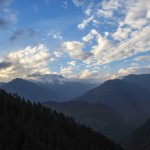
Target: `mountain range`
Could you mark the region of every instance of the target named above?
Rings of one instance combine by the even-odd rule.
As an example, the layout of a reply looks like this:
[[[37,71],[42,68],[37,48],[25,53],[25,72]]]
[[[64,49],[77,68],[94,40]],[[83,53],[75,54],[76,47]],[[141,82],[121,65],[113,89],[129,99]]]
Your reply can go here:
[[[139,126],[150,116],[150,93],[149,93],[143,88],[137,85],[123,80],[116,79],[114,80],[109,80],[105,82],[101,85],[100,86],[93,89],[78,97],[72,100],[75,101],[82,101],[90,103],[101,103],[109,106],[115,110],[118,113],[126,120],[134,125],[138,127]]]
[[[50,100],[57,101],[67,101],[71,99],[84,93],[90,89],[91,89],[97,86],[97,84],[95,84],[84,82],[72,81],[60,75],[50,74],[48,75],[29,75],[27,79],[23,79],[17,78],[7,83],[0,84],[0,87],[6,90],[7,92],[16,93],[21,96],[32,101],[37,102],[39,101],[42,102]]]
[[[150,118],[150,94],[148,90],[138,84],[131,82],[125,80],[126,76],[121,80],[119,79],[109,80],[105,82],[101,85],[91,90],[80,96],[73,99],[69,102],[60,103],[54,102],[47,102],[42,104],[63,113],[66,115],[73,117],[77,121],[81,122],[93,128],[94,130],[102,132],[106,136],[118,142],[122,141],[126,137],[131,134],[134,130],[140,127],[146,120]],[[143,75],[140,77],[143,78]]]
[[[21,79],[15,79],[10,82],[1,84],[1,88],[4,88],[7,92],[17,93],[17,94],[33,101],[41,101],[44,106],[52,108],[52,109],[63,113],[67,116],[73,117],[76,121],[84,124],[90,127],[96,131],[100,131],[106,136],[118,142],[122,141],[127,137],[135,130],[142,126],[146,120],[150,118],[150,83],[150,77],[149,73],[144,75],[129,75],[120,79],[109,80],[98,86],[95,84],[87,83],[83,82],[71,81],[67,79],[60,75],[46,75],[42,76],[38,75],[30,76],[27,80]]]

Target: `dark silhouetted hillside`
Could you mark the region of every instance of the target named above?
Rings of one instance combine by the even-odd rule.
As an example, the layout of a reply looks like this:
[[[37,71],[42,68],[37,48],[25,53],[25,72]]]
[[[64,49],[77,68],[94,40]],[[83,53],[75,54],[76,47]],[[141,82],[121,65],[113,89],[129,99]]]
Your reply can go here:
[[[147,122],[135,131],[134,131],[132,135],[131,135],[124,141],[123,145],[126,150],[150,150],[150,118]]]
[[[73,101],[71,102],[64,102],[60,103],[54,102],[47,102],[43,103],[43,105],[51,108],[60,112],[64,113],[64,114],[74,118],[76,121],[84,124],[90,127],[96,131],[100,131],[102,133],[106,136],[116,141],[116,142],[120,142],[121,141],[130,134],[133,130],[131,126],[118,114],[111,108],[109,106],[102,104],[91,104],[84,102],[79,102]]]
[[[88,128],[83,125],[76,124],[74,120],[68,117],[66,118],[62,113],[58,113],[48,108],[44,107],[39,103],[37,104],[26,101],[15,95],[7,94],[4,90],[0,90],[0,149],[3,150],[101,150],[99,149],[108,150],[121,150],[120,146],[116,145],[116,144],[99,133],[97,133]]]

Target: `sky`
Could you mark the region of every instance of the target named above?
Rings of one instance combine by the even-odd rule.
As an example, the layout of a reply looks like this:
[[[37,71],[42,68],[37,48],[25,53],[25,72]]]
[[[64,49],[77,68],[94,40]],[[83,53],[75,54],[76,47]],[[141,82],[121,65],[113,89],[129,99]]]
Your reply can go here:
[[[30,75],[41,74],[60,74],[71,79],[81,79],[97,81],[101,82],[109,79],[127,75],[130,74],[143,74],[150,73],[150,0],[31,0],[22,1],[24,0],[0,0],[0,82],[7,82],[15,78],[26,78]]]

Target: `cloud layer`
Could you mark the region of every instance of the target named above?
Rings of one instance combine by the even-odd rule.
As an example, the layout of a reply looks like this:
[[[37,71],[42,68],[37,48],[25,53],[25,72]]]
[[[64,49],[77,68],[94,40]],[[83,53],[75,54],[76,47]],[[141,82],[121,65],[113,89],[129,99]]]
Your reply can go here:
[[[85,19],[76,27],[80,30],[84,30],[89,26],[94,28],[90,30],[88,34],[87,34],[78,41],[66,41],[61,44],[59,48],[54,52],[56,56],[60,58],[66,54],[74,61],[81,61],[87,65],[88,70],[84,68],[81,72],[80,77],[83,78],[87,77],[88,78],[96,75],[100,77],[100,68],[104,68],[102,66],[109,64],[116,61],[124,60],[129,58],[134,57],[138,54],[150,51],[150,5],[149,7],[150,0],[143,0],[145,1],[137,0],[131,0],[127,1],[123,0],[108,0],[97,3],[99,4],[90,2],[87,6],[84,2],[76,1],[79,5],[75,6],[81,7],[85,15]],[[135,65],[134,61],[149,61],[149,56],[139,57],[134,59],[131,63],[129,69],[120,68],[116,74],[116,76],[119,75],[129,73],[139,73],[139,72],[143,73],[148,71],[149,67],[146,66],[132,66],[134,64]],[[101,33],[97,27],[102,28],[101,27],[111,24],[111,28],[115,28],[112,30],[106,31]],[[114,74],[108,74],[107,77],[115,77]],[[66,68],[71,70],[69,66]],[[92,71],[94,67],[95,71]]]
[[[0,79],[4,81],[8,81],[14,78],[20,77],[25,78],[30,74],[39,73],[43,74],[48,73],[50,73],[50,68],[49,70],[48,64],[50,61],[51,57],[49,53],[48,54],[48,49],[43,45],[42,44],[34,47],[27,47],[24,49],[9,53],[5,57],[1,58],[0,59]]]

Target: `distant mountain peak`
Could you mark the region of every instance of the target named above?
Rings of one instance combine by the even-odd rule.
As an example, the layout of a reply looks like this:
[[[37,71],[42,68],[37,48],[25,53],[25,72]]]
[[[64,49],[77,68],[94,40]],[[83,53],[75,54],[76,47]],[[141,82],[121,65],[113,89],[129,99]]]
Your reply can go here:
[[[45,75],[39,74],[31,74],[33,75],[28,75],[27,79],[33,82],[38,82],[46,84],[63,84],[66,80],[67,82],[67,78],[63,77],[62,75],[54,74],[43,74]]]

